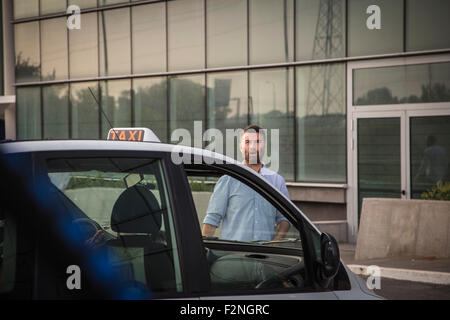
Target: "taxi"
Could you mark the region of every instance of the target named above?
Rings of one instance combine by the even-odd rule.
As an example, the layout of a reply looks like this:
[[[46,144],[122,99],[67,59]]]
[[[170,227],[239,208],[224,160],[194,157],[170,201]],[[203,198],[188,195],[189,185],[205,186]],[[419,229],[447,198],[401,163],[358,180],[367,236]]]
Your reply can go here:
[[[0,298],[37,299],[192,299],[196,300],[219,299],[332,299],[380,299],[341,261],[337,242],[331,235],[320,232],[294,204],[260,175],[235,160],[206,150],[161,143],[156,135],[148,128],[113,128],[105,141],[37,141],[0,143],[0,235],[1,245],[0,272]],[[214,236],[202,237],[201,228],[217,184],[222,177],[230,177],[247,188],[265,209],[280,213],[291,223],[288,233],[281,240],[254,239],[250,241],[223,239],[220,226]],[[185,159],[181,164],[173,159]]]

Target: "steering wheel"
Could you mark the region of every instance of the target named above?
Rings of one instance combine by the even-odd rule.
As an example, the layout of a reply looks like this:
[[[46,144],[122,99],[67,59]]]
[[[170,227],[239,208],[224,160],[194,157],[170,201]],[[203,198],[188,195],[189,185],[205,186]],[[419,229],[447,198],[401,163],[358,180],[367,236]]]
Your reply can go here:
[[[294,287],[300,287],[304,285],[304,280],[300,273],[304,269],[304,265],[300,263],[297,263],[282,272],[274,275],[263,281],[262,281],[256,285],[255,289],[262,289],[271,288],[275,285],[279,288],[279,284],[287,280],[294,283]]]

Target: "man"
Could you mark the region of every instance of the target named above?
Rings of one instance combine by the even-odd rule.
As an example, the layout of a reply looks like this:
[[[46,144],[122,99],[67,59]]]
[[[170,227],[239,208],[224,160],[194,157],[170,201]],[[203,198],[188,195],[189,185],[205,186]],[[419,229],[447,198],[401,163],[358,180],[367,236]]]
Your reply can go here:
[[[213,236],[222,221],[222,238],[227,240],[246,241],[273,241],[281,240],[289,230],[290,224],[286,218],[272,205],[258,193],[243,183],[227,175],[221,177],[216,185],[208,207],[202,230],[203,236]],[[260,126],[252,125],[244,128],[240,143],[240,150],[243,155],[245,165],[259,173],[287,197],[289,197],[284,178],[265,167],[261,160],[264,154],[266,138]]]

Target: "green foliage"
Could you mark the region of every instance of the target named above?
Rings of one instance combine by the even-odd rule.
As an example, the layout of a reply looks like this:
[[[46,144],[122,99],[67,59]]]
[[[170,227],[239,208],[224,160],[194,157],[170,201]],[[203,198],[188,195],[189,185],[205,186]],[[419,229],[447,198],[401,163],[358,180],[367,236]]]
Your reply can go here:
[[[192,192],[213,192],[215,184],[211,183],[206,183],[205,179],[203,178],[199,179],[189,179],[189,181],[190,187]]]
[[[92,188],[95,187],[114,188],[118,188],[125,189],[126,188],[125,184],[123,180],[98,178],[94,177],[83,177],[80,176],[76,177],[72,177],[66,189],[73,189]]]
[[[438,181],[435,187],[421,194],[422,199],[429,200],[445,200],[450,201],[450,182],[447,182],[443,183],[440,181]]]

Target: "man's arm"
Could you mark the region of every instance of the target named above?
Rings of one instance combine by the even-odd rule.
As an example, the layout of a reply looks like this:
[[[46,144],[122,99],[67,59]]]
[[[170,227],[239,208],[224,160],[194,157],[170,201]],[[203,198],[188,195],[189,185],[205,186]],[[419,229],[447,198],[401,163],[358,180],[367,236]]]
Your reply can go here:
[[[210,224],[205,223],[204,225],[203,223],[202,234],[203,236],[212,237],[213,237],[217,228],[217,227],[214,226]]]
[[[202,234],[204,236],[214,236],[216,230],[224,216],[226,212],[228,205],[228,191],[229,176],[222,176],[218,181],[214,189],[214,191],[210,199],[207,210],[207,213],[203,221]]]
[[[282,240],[289,230],[290,228],[290,223],[287,221],[285,220],[281,220],[277,227],[277,232],[273,240],[273,241],[277,241]]]

